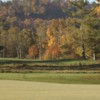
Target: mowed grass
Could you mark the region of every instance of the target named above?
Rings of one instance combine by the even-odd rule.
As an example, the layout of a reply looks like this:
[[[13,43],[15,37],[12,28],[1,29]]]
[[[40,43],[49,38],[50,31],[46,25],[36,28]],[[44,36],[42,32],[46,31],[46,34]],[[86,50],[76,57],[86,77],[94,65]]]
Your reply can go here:
[[[100,100],[100,85],[84,85],[62,84],[43,83],[39,82],[31,82],[17,81],[1,80],[0,81],[0,100]]]
[[[49,73],[45,73],[45,72],[43,73],[0,73],[0,80],[15,80],[26,81],[41,82],[54,83],[69,84],[100,84],[100,74],[81,74],[83,73],[78,74],[74,74],[60,73],[51,73],[53,72]]]

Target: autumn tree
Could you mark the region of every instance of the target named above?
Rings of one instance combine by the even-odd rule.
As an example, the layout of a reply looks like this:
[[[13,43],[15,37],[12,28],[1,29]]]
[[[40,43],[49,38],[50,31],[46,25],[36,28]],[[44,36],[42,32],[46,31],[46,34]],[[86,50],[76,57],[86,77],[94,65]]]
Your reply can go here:
[[[34,45],[30,47],[28,51],[29,56],[28,54],[29,58],[34,58],[34,60],[37,56],[38,57],[39,50],[37,45]]]
[[[87,0],[86,1],[82,0],[77,0],[79,1],[71,1],[71,4],[76,7],[76,12],[72,14],[75,16],[76,16],[81,19],[80,23],[80,27],[78,28],[80,28],[80,32],[81,36],[80,39],[82,50],[82,58],[85,59],[86,59],[86,53],[85,42],[84,44],[85,40],[84,30],[84,26],[82,22],[82,21],[84,18],[86,14],[87,16],[87,14],[89,10],[90,9],[87,9],[88,2],[87,1]]]
[[[82,53],[78,51],[77,53],[77,49],[81,48],[80,47],[78,40],[78,37],[79,29],[77,29],[77,25],[79,24],[79,20],[76,18],[71,19],[73,18],[71,18],[69,18],[64,21],[65,24],[62,32],[62,36],[60,38],[61,43],[60,44],[62,55],[63,57],[68,58],[77,58],[82,55],[79,53]]]
[[[95,9],[96,12],[99,17],[100,17],[100,0],[97,0],[97,7]]]
[[[51,45],[53,46],[49,46],[48,49],[47,48],[44,55],[44,59],[53,59],[51,60],[55,59],[58,59],[59,58],[61,53],[60,48],[58,45]]]
[[[88,36],[87,37],[87,44],[92,51],[93,53],[93,59],[96,60],[97,58],[97,54],[99,54],[100,52],[100,43],[99,45],[100,39],[100,19],[97,19],[97,15],[96,17],[95,14],[91,14],[91,15],[86,17],[84,20],[84,22],[86,26],[84,27],[86,27],[86,31]]]
[[[6,57],[6,54],[5,49],[8,38],[7,40],[7,31],[1,30],[0,31],[0,49],[1,47],[0,52],[1,57]]]

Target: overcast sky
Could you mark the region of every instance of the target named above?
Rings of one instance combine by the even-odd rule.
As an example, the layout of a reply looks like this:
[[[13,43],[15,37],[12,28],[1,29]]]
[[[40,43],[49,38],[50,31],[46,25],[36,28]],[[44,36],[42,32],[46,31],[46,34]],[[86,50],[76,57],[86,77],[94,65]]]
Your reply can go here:
[[[97,1],[95,0],[87,0],[91,2]],[[1,0],[4,1],[9,1],[7,0]]]

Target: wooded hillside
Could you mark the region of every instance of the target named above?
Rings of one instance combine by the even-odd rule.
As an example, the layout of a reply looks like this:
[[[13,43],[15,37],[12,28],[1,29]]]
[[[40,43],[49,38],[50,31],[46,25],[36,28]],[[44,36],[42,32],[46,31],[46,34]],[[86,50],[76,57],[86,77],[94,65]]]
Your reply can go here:
[[[4,57],[9,58],[9,57],[14,58],[22,58],[43,59],[91,59],[91,58],[95,60],[100,58],[100,5],[95,3],[91,4],[87,1],[81,0],[14,0],[6,2],[3,2],[0,0],[0,57]]]

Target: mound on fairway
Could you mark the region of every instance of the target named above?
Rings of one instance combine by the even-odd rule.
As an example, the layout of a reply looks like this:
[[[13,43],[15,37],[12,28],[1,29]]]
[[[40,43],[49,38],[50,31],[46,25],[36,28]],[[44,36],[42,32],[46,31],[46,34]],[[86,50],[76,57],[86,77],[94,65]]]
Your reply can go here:
[[[64,84],[59,84],[47,83],[31,82],[15,81],[0,80],[0,100],[100,100],[100,85],[80,85]]]

